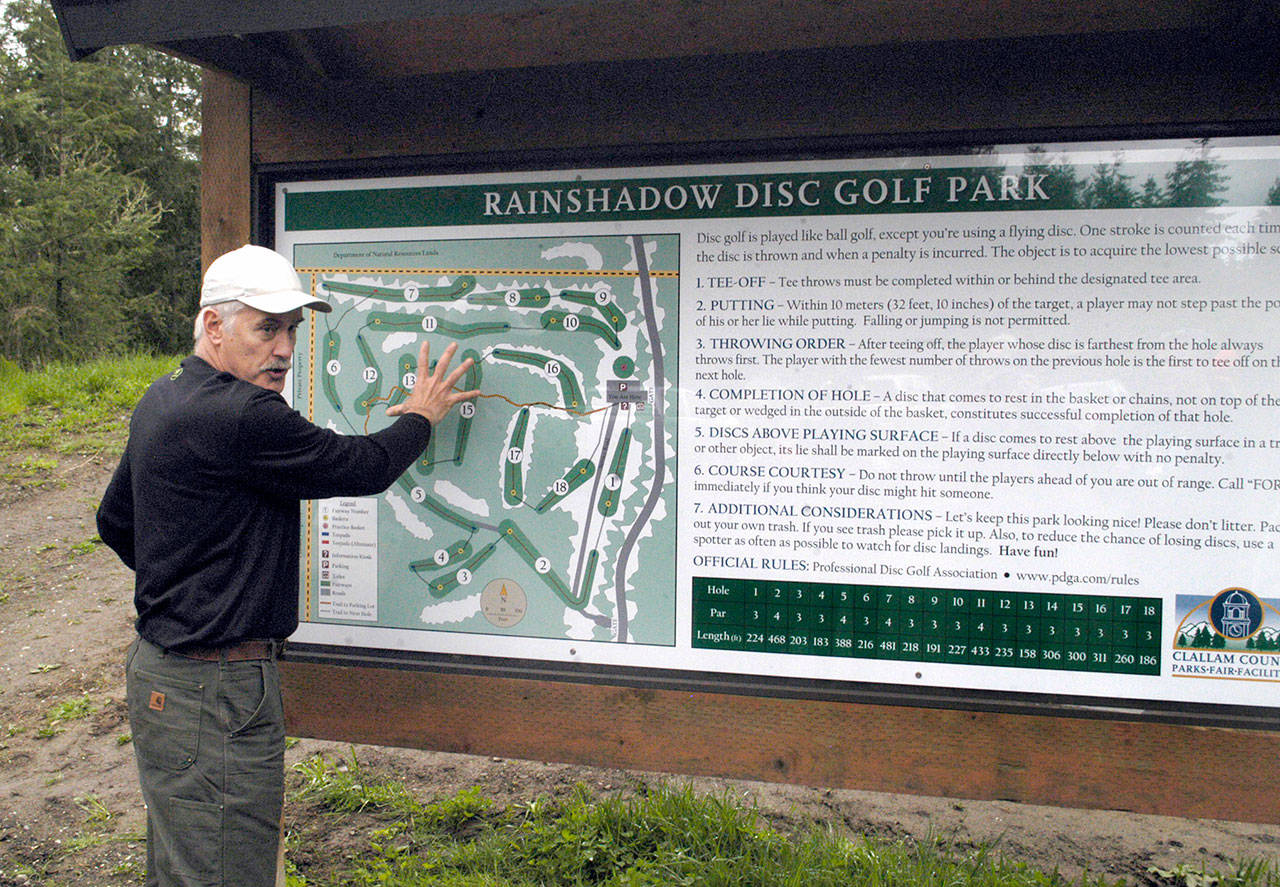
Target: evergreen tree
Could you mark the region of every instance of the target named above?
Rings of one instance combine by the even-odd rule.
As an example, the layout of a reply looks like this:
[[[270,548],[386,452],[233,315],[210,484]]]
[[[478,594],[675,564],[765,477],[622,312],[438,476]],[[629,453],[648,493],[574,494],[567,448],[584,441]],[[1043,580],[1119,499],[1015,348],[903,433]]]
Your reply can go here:
[[[1192,159],[1178,161],[1166,175],[1165,190],[1166,201],[1164,205],[1171,207],[1196,207],[1221,205],[1226,199],[1215,195],[1227,189],[1228,178],[1224,172],[1225,165],[1212,157],[1208,138],[1199,140],[1198,154]]]
[[[140,46],[115,50],[118,62],[128,75],[137,104],[138,136],[122,159],[143,180],[164,209],[157,227],[155,245],[129,276],[128,287],[130,298],[126,305],[127,320],[135,338],[160,351],[171,353],[190,348],[191,321],[198,297],[201,261],[199,167],[200,141],[200,72],[194,65]]]
[[[1029,151],[1029,161],[1024,167],[1024,174],[1043,177],[1039,187],[1049,198],[1048,206],[1057,209],[1074,209],[1084,207],[1084,183],[1079,179],[1073,166],[1060,158],[1049,158],[1042,147],[1031,147]]]
[[[174,351],[184,344],[198,278],[198,99],[195,68],[156,53],[137,49],[104,51],[90,60],[74,64],[67,58],[54,17],[43,0],[11,0],[3,10],[5,40],[0,58],[0,355],[28,365],[52,358],[75,358],[125,346]]]
[[[1099,164],[1095,166],[1093,174],[1084,187],[1084,205],[1089,208],[1132,208],[1140,205],[1140,195],[1130,185],[1133,176],[1121,173],[1121,161],[1118,159],[1109,164]]]
[[[1138,206],[1142,208],[1149,208],[1165,206],[1165,195],[1154,177],[1149,177],[1144,183],[1142,191],[1138,199]]]

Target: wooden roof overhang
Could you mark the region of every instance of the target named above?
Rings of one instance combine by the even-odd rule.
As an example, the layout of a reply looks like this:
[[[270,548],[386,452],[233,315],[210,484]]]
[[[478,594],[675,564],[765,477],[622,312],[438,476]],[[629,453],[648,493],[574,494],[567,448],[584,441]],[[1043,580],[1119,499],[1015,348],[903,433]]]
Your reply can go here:
[[[243,79],[256,88],[276,91],[453,73],[585,64],[832,51],[883,61],[885,48],[929,55],[932,47],[968,43],[987,54],[1003,46],[1030,66],[1046,53],[1070,53],[1078,46],[1196,57],[1206,65],[1238,68],[1240,77],[1251,64],[1272,67],[1278,16],[1274,0],[932,0],[481,0],[285,0],[261,4],[248,0],[52,0],[70,55],[79,59],[109,45],[148,44]]]

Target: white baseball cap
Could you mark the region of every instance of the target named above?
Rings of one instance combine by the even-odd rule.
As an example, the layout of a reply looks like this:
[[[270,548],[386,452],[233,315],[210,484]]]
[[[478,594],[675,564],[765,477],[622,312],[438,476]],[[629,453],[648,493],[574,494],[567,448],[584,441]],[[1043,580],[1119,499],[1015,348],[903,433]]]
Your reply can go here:
[[[327,313],[333,309],[326,301],[303,290],[300,279],[289,261],[272,250],[254,245],[247,245],[224,254],[211,263],[205,274],[201,291],[200,308],[236,300],[269,314],[284,314],[299,308],[307,308]]]

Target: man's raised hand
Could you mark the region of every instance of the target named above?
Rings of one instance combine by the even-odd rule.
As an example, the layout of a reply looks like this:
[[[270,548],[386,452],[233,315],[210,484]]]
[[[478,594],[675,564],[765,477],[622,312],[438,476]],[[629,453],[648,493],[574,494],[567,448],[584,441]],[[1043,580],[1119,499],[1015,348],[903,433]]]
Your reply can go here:
[[[387,415],[394,416],[409,412],[421,414],[434,425],[438,424],[455,404],[479,396],[480,390],[456,391],[455,387],[474,363],[469,357],[450,373],[448,369],[457,348],[456,343],[450,343],[432,373],[428,375],[429,361],[429,345],[424,339],[419,351],[416,381],[413,389],[404,401],[388,408]]]

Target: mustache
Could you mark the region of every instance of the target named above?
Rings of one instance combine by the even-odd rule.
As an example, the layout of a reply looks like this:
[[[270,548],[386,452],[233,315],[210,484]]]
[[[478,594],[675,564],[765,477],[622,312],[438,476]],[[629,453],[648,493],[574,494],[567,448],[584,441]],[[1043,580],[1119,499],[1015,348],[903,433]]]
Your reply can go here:
[[[260,372],[279,371],[286,371],[290,369],[290,364],[286,362],[273,362],[260,368]]]

